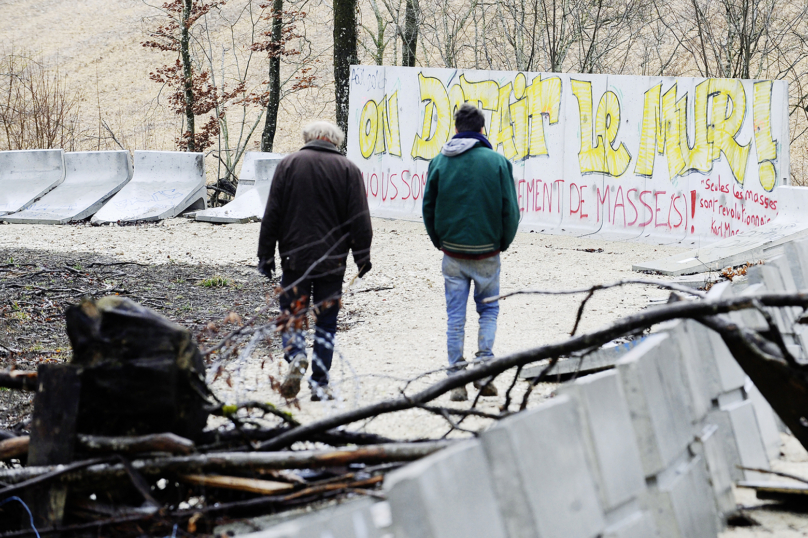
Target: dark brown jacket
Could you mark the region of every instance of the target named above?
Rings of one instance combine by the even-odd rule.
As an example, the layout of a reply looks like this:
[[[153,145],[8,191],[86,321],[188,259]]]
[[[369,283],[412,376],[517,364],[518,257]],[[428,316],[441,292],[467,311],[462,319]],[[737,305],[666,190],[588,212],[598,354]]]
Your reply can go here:
[[[354,260],[359,268],[370,260],[372,230],[363,178],[358,167],[340,153],[334,145],[318,139],[308,143],[299,151],[284,158],[275,170],[267,205],[261,226],[258,250],[258,258],[273,258],[277,242],[283,270],[301,273],[314,266],[309,276],[343,279],[349,249],[353,250]]]

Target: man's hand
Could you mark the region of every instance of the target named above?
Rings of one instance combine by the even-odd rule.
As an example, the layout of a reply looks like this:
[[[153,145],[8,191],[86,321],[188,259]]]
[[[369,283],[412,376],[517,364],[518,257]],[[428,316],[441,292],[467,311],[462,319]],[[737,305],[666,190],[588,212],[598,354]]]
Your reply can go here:
[[[263,258],[259,259],[257,268],[260,273],[271,279],[275,270],[275,262],[274,257],[270,258]]]
[[[370,271],[372,267],[372,263],[368,260],[364,262],[359,266],[359,272],[357,276],[357,277],[361,279],[362,278]]]

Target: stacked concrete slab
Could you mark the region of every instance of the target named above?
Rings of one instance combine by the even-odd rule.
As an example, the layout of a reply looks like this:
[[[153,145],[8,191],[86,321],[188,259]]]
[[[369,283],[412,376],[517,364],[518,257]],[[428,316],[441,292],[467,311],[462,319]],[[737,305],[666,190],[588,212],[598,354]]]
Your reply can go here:
[[[584,377],[573,383],[562,386],[559,392],[567,395],[577,401],[580,407],[583,444],[589,465],[596,483],[599,497],[605,515],[606,525],[604,536],[618,538],[642,537],[655,535],[656,529],[650,513],[641,504],[647,493],[637,442],[635,438],[629,407],[623,391],[623,385],[619,372],[613,370]]]
[[[770,258],[782,252],[784,244],[806,238],[808,234],[808,221],[804,218],[808,205],[808,190],[803,187],[781,186],[777,188],[779,209],[776,217],[770,222],[756,228],[727,238],[698,249],[684,252],[667,258],[633,265],[633,270],[675,276],[722,270],[726,267],[741,265],[750,261]]]
[[[683,364],[677,347],[668,334],[655,334],[646,339],[617,363],[638,444],[643,472],[648,488],[644,497],[644,504],[651,512],[661,536],[680,537],[702,537],[715,536],[720,528],[716,500],[710,486],[705,459],[690,448],[694,440],[692,409],[687,392],[682,390]]]
[[[0,215],[22,211],[62,182],[65,176],[64,152],[60,149],[53,150],[40,150],[6,151],[0,152]]]
[[[297,518],[272,527],[266,530],[241,535],[245,538],[380,538],[389,535],[387,530],[390,524],[389,507],[386,503],[375,503],[368,499],[360,499],[320,510],[313,514]]]
[[[100,224],[115,222],[151,221],[174,217],[187,210],[196,209],[206,209],[206,192],[203,153],[177,152],[136,151],[134,155],[134,174],[131,180],[93,216],[92,222]]]
[[[264,152],[251,152],[246,155],[234,200],[224,206],[197,212],[195,216],[195,220],[216,223],[242,223],[261,219],[264,213],[274,172],[284,155]]]
[[[600,535],[607,526],[595,481],[585,451],[580,404],[565,396],[560,396],[536,409],[505,420],[482,435],[482,443],[493,480],[496,502],[511,537],[544,537],[591,538]],[[395,517],[397,505],[392,504]]]
[[[64,154],[65,176],[62,183],[24,210],[5,216],[3,220],[13,223],[52,224],[61,224],[83,220],[95,214],[107,200],[120,190],[132,178],[132,168],[128,151],[103,151],[101,152],[69,152]]]
[[[780,449],[778,422],[770,407],[738,365],[720,337],[693,320],[682,320],[667,324],[626,351],[614,369],[586,376],[559,387],[556,396],[534,409],[504,419],[475,439],[462,442],[389,474],[385,482],[392,524],[390,530],[395,537],[459,537],[475,536],[519,538],[647,538],[714,538],[736,506],[732,491],[733,482],[766,479],[766,475],[746,471],[740,467],[767,468]],[[808,288],[808,240],[784,245],[781,252],[749,271],[747,278],[715,285],[707,295],[707,301],[771,290],[794,291]],[[799,309],[770,309],[771,318],[796,356],[805,357],[805,338],[797,321]],[[732,313],[733,320],[755,330],[769,328],[760,312],[751,310]],[[309,536],[301,531],[293,536]]]

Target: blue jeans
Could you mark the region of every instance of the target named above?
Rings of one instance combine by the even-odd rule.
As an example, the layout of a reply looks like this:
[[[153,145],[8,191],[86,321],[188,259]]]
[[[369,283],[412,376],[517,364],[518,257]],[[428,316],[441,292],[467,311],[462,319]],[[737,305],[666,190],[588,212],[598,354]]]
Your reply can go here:
[[[455,258],[444,254],[442,269],[444,279],[447,310],[447,343],[450,374],[458,372],[465,366],[463,357],[466,315],[466,308],[472,280],[474,284],[474,298],[479,319],[477,360],[486,360],[493,357],[492,349],[494,344],[499,307],[498,302],[483,303],[484,299],[499,295],[500,259],[499,255],[479,260],[470,260]]]
[[[297,307],[305,308],[309,306],[311,297],[315,305],[322,305],[314,311],[316,318],[313,350],[311,359],[312,369],[311,380],[321,387],[329,383],[329,372],[332,362],[342,286],[342,280],[316,278],[302,280],[299,284],[279,297],[281,312],[290,312]],[[290,328],[282,333],[282,341],[285,359],[290,362],[298,355],[306,356],[305,334],[302,328],[305,324],[305,315],[300,324],[292,323]],[[281,287],[286,288],[301,277],[303,273],[284,271],[281,280]]]

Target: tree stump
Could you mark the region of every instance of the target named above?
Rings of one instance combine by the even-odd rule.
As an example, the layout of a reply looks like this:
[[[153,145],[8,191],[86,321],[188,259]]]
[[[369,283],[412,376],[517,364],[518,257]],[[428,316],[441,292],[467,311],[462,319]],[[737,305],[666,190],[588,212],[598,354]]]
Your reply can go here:
[[[74,351],[70,363],[81,368],[81,389],[77,426],[77,433],[93,435],[141,435],[169,432],[194,440],[200,436],[207,422],[208,390],[204,380],[205,368],[201,355],[188,330],[126,298],[110,296],[95,301],[88,299],[66,309],[67,333]]]

